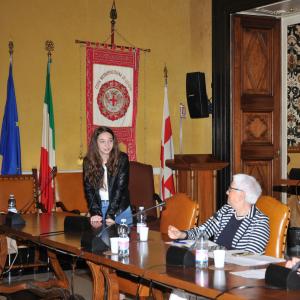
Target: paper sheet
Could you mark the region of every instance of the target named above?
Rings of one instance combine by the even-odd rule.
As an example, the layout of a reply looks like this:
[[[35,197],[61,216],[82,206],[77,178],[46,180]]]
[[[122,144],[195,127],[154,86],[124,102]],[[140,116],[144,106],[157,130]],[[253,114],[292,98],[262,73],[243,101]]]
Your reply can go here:
[[[173,240],[175,241],[166,242],[166,244],[170,244],[170,245],[179,247],[192,248],[194,245],[196,241],[194,240]],[[208,240],[208,246],[209,248],[217,246],[217,244],[213,242]]]
[[[264,265],[272,263],[276,263],[285,261],[285,260],[281,258],[277,258],[269,256],[250,253],[246,255],[242,255],[240,256],[236,254],[241,253],[244,251],[236,250],[227,250],[226,252],[225,259],[225,263],[238,264],[236,265],[247,266],[255,266]],[[213,253],[209,253],[209,257],[213,258]]]
[[[230,273],[234,275],[239,276],[246,278],[255,279],[264,279],[265,277],[265,275],[266,269],[254,269],[252,270],[247,270],[243,271],[231,272]]]

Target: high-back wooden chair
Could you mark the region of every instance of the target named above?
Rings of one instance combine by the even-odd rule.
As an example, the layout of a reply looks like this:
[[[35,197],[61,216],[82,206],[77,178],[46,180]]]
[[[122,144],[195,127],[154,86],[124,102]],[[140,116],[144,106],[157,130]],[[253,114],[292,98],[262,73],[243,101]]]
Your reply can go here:
[[[130,161],[129,178],[129,185],[130,199],[131,205],[134,211],[138,211],[138,206],[143,206],[146,208],[152,207],[152,206],[156,205],[156,197],[154,186],[153,169],[151,165],[138,162],[134,161]],[[157,213],[155,209],[147,211],[147,216],[151,216],[153,218],[157,219]]]
[[[133,213],[137,212],[139,207],[142,206],[146,209],[154,206],[161,201],[160,197],[155,193],[154,184],[153,169],[151,165],[138,162],[134,161],[130,161],[129,178],[129,186],[130,200],[131,206]],[[151,230],[159,230],[159,217],[156,209],[151,209],[146,212],[147,218],[147,224]]]
[[[8,200],[10,195],[13,194],[15,198],[16,202],[16,207],[19,213],[23,214],[28,213],[37,213],[40,206],[39,203],[39,192],[37,174],[37,169],[32,169],[32,174],[12,175],[0,175],[0,211],[6,213],[8,208]],[[39,260],[39,251],[38,247],[34,247],[34,263],[23,262],[13,265],[13,268],[17,268],[21,269],[26,268],[32,268],[46,265],[48,264]],[[10,258],[10,254],[17,252],[23,248],[27,248],[33,246],[30,244],[18,241],[15,245],[15,240],[9,240],[14,246],[14,251],[9,251],[9,260]],[[31,259],[28,257],[29,261]]]
[[[257,208],[263,212],[263,213],[269,217],[270,227],[270,238],[268,243],[266,247],[265,255],[273,256],[279,258],[283,258],[286,245],[286,241],[287,231],[289,223],[290,217],[290,210],[288,206],[282,203],[276,199],[270,196],[261,196],[256,204]]]
[[[166,205],[165,209],[161,212],[160,229],[161,233],[168,233],[168,225],[172,225],[181,230],[185,230],[189,229],[193,227],[197,224],[198,215],[199,211],[198,208],[198,204],[190,198],[190,197],[183,193],[177,193],[166,200]]]
[[[0,175],[0,212],[7,212],[8,205],[8,201],[10,194],[14,195],[16,202],[16,209],[22,213],[32,213],[37,211],[36,206],[38,202],[38,187],[37,174],[36,169],[33,169],[32,174],[20,175]]]
[[[65,211],[76,211],[80,213],[85,213],[88,211],[87,202],[85,198],[84,192],[83,181],[83,172],[57,172],[55,179],[56,201],[56,207],[61,207]]]

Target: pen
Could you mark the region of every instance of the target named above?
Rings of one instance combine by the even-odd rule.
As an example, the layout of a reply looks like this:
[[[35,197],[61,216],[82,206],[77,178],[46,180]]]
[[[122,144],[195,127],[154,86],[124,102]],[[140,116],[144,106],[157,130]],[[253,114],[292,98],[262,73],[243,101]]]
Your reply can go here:
[[[253,254],[250,252],[240,252],[236,253],[233,253],[232,256],[247,256]]]
[[[184,241],[180,240],[176,240],[173,242],[177,243],[182,244],[188,244]]]

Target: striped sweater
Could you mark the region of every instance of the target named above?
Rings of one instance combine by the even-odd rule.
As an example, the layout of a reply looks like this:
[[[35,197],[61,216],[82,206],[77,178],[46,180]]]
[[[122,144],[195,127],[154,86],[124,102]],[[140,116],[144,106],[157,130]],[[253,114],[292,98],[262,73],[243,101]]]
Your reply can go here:
[[[252,205],[249,214],[244,218],[234,236],[232,242],[232,248],[261,254],[265,252],[265,248],[267,243],[269,239],[270,231],[269,222],[269,218],[265,215],[254,205]],[[206,221],[205,223],[198,227],[185,231],[187,235],[187,239],[197,239],[201,228],[205,227],[205,231],[209,238],[213,236],[213,241],[216,242],[218,238],[222,233],[231,218],[235,213],[235,211],[230,205],[226,204],[213,216]]]

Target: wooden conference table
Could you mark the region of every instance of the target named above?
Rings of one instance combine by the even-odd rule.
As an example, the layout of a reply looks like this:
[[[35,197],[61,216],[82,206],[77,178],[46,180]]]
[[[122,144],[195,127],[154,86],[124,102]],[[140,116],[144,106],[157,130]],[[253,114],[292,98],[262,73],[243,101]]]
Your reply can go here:
[[[135,230],[132,230],[130,244],[130,256],[124,260],[119,259],[117,255],[113,256],[88,252],[81,249],[81,238],[79,234],[73,233],[64,233],[52,235],[45,235],[43,233],[63,231],[64,227],[64,219],[67,213],[54,213],[52,214],[32,214],[22,215],[26,221],[26,225],[22,228],[11,228],[5,225],[0,225],[0,233],[23,240],[29,240],[35,243],[43,245],[53,250],[62,250],[86,260],[91,268],[94,280],[94,295],[93,299],[100,299],[103,295],[103,273],[106,278],[112,290],[110,294],[110,299],[119,299],[117,278],[114,270],[121,271],[132,274],[150,281],[173,288],[180,288],[194,294],[205,296],[209,298],[222,300],[231,299],[245,299],[266,300],[270,299],[293,300],[300,299],[300,292],[272,289],[266,287],[264,280],[248,279],[230,274],[230,271],[236,271],[248,268],[231,264],[226,266],[225,270],[214,270],[212,266],[204,270],[197,270],[193,267],[186,268],[166,266],[165,261],[166,252],[169,245],[164,242],[168,240],[167,236],[155,231],[150,231],[148,242],[140,242],[137,240]],[[223,295],[217,297],[220,293],[226,291]],[[246,288],[237,288],[242,286]]]

